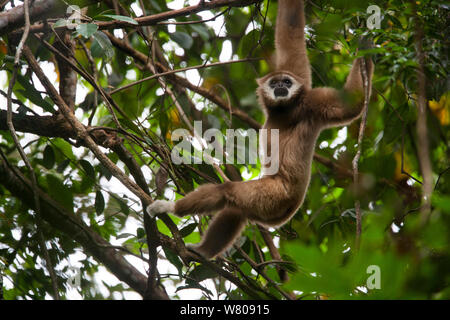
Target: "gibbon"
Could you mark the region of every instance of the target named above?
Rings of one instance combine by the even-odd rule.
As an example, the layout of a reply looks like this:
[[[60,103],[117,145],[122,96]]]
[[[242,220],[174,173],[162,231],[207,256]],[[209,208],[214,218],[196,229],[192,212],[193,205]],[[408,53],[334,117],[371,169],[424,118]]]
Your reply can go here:
[[[209,184],[203,185],[176,202],[162,200],[158,200],[147,207],[148,214],[153,217],[160,213],[171,212],[180,217],[195,214],[216,213],[210,223],[200,244],[190,248],[206,258],[212,258],[220,254],[230,246],[240,234],[248,220],[266,227],[278,227],[287,222],[296,212],[302,204],[308,187],[315,144],[321,130],[331,127],[347,125],[360,116],[363,108],[364,92],[359,58],[354,61],[343,90],[338,90],[331,88],[311,88],[311,73],[310,64],[307,56],[304,32],[305,22],[303,0],[279,0],[275,34],[276,71],[257,80],[259,86],[257,90],[259,102],[266,114],[265,129],[279,129],[279,169],[276,174],[264,175],[261,179],[242,182],[226,182],[222,184]],[[366,67],[370,85],[373,72],[373,63],[366,58]]]

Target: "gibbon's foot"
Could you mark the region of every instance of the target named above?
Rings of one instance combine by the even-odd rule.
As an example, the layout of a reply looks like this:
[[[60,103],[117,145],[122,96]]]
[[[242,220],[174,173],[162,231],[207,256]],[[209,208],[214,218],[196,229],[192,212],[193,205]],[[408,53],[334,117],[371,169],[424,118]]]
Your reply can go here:
[[[174,212],[175,207],[175,203],[174,201],[160,200],[155,200],[154,202],[147,207],[146,211],[149,215],[149,216],[153,218],[157,215],[163,213]]]

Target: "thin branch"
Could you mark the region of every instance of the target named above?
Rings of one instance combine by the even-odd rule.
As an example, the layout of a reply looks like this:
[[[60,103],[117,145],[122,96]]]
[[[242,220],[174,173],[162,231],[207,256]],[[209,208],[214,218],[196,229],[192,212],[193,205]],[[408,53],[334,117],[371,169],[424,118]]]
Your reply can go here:
[[[441,177],[447,172],[450,170],[450,167],[448,167],[440,173],[439,174],[435,185],[434,190],[436,190],[440,181]]]
[[[242,110],[230,107],[226,101],[209,90],[191,83],[185,78],[176,75],[163,64],[158,62],[155,63],[158,70],[164,73],[169,72],[174,74],[168,74],[167,80],[174,84],[182,86],[206,98],[214,103],[224,110],[234,115],[246,123],[252,128],[256,129],[260,129],[262,126]],[[136,50],[123,40],[117,38],[110,33],[106,31],[104,33],[106,34],[114,46],[123,51],[132,57],[137,61],[144,65],[148,64],[148,56]]]
[[[219,275],[223,277],[235,285],[252,298],[260,300],[261,296],[251,288],[244,283],[236,276],[233,273],[229,272],[214,262],[204,258],[201,256],[190,251],[185,247],[180,248],[177,244],[175,240],[167,236],[160,233],[160,241],[163,246],[167,247],[176,252],[185,263],[189,263],[191,261],[197,261],[203,264],[207,267],[214,271]]]
[[[287,293],[280,288],[265,272],[258,264],[254,261],[239,247],[235,245],[234,246],[234,247],[245,260],[250,264],[253,269],[259,273],[262,277],[268,281],[268,283],[284,297],[289,300],[291,300],[295,299],[293,296],[288,293]]]
[[[192,21],[182,21],[162,22],[158,22],[157,25],[181,25],[198,24],[202,24],[206,22],[214,21],[219,17],[223,15],[229,11],[231,9],[229,8],[228,8],[224,10],[211,18],[206,20]]]
[[[91,70],[93,77],[94,83],[98,83],[99,76],[98,75],[98,71],[96,66],[95,61],[91,54],[89,49],[86,46],[84,42],[80,39],[78,41],[82,47],[86,57],[88,59]],[[92,110],[90,115],[88,119],[88,126],[91,126],[93,118],[97,109],[98,101],[98,91],[94,89],[94,101]]]
[[[114,120],[114,121],[118,128],[122,128],[113,110],[114,109],[118,111],[121,116],[129,120],[127,116],[120,108],[115,102],[110,95],[106,93],[104,89],[100,86],[92,76],[84,70],[79,67],[70,59],[63,54],[57,49],[38,35],[33,35],[43,43],[45,47],[46,47],[58,57],[65,61],[73,69],[78,73],[92,85],[101,95],[109,112],[110,112]]]
[[[144,78],[110,91],[111,95],[123,90],[127,89],[131,87],[150,80],[166,76],[177,73],[195,69],[201,69],[216,66],[238,63],[261,60],[258,58],[249,58],[247,59],[241,59],[222,62],[208,63],[210,64],[205,63],[201,65],[194,66],[177,69],[173,70],[169,70],[164,72],[154,74],[145,78]]]
[[[259,225],[258,224],[258,228],[268,248],[273,261],[282,261],[281,256],[278,250],[273,241],[272,237],[267,229]],[[277,265],[276,268],[280,278],[283,282],[288,282],[289,278],[285,269],[281,266]],[[260,263],[260,265],[264,265],[264,261],[263,263]]]
[[[125,282],[134,290],[143,296],[146,286],[146,278],[125,259],[122,255],[117,252],[117,249],[105,240],[82,221],[80,217],[62,207],[45,193],[41,190],[39,190],[40,203],[42,207],[42,217],[51,227],[62,231],[65,235],[81,244],[87,254],[95,258],[98,262],[103,264],[120,280]],[[4,186],[12,195],[20,200],[31,208],[34,208],[33,194],[30,181],[23,176],[21,172],[14,167],[9,166],[4,157],[2,162],[0,159],[0,184]]]
[[[366,125],[367,119],[368,107],[370,96],[370,90],[369,77],[367,73],[367,67],[365,58],[363,57],[360,61],[360,68],[361,76],[363,81],[364,95],[364,101],[361,121],[359,130],[358,141],[358,146],[357,151],[354,157],[352,162],[353,172],[353,176],[355,191],[359,189],[359,174],[358,165],[362,150],[362,142]],[[360,205],[360,201],[358,198],[355,202],[356,224],[356,228],[355,245],[357,250],[359,249],[362,229],[362,217]]]
[[[415,181],[422,185],[422,182],[417,179],[406,171],[404,169],[404,134],[405,128],[404,126],[402,132],[401,149],[401,173],[404,174]]]
[[[53,85],[44,73],[29,48],[25,46],[24,49],[24,54],[30,66],[46,90],[50,97],[58,107],[61,112],[76,132],[78,139],[82,140],[93,153],[96,157],[119,181],[147,205],[151,203],[152,201],[151,197],[146,193],[134,182],[117,167],[100,149],[90,136],[87,129],[84,126],[75,116],[56,90]]]

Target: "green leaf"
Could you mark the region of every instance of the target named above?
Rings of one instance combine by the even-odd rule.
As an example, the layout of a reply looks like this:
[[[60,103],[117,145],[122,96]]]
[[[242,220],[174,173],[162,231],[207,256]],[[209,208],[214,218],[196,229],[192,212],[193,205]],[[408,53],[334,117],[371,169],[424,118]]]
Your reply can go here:
[[[109,39],[103,32],[99,31],[98,31],[93,34],[94,41],[92,42],[91,49],[91,53],[93,57],[105,57],[109,60],[110,59],[114,56],[114,52],[112,44]]]
[[[439,195],[435,193],[435,194],[432,195],[432,204],[436,207],[442,210],[442,212],[446,213],[450,213],[450,196]]]
[[[100,171],[102,176],[106,178],[109,182],[110,178],[111,180],[112,174],[104,165],[100,163],[99,168]]]
[[[243,57],[248,56],[251,50],[255,49],[257,46],[258,41],[260,37],[260,31],[256,29],[254,29],[244,36],[239,43],[238,54]]]
[[[77,36],[80,35],[87,39],[89,39],[98,29],[98,25],[97,25],[93,23],[84,23],[86,24],[81,24],[76,27],[76,34]]]
[[[183,265],[183,264],[176,253],[175,253],[170,249],[164,246],[162,247],[165,255],[169,262],[173,264],[177,269],[180,273],[181,272]]]
[[[194,231],[197,226],[197,223],[192,223],[184,227],[180,230],[180,234],[182,238],[183,238],[189,235]]]
[[[58,164],[57,169],[56,169],[58,173],[63,173],[64,171],[70,163],[71,160],[70,159],[66,159],[64,160]]]
[[[118,235],[117,234],[116,239],[123,239],[133,237],[133,238],[136,236],[130,233],[123,233]]]
[[[55,155],[53,149],[50,145],[47,145],[43,153],[43,164],[45,168],[50,169],[55,165]]]
[[[110,19],[118,20],[122,21],[127,22],[134,25],[138,25],[138,22],[132,18],[127,16],[118,15],[108,14],[104,14],[101,16],[112,18]]]
[[[188,274],[186,282],[190,283],[195,282],[200,282],[207,279],[216,277],[217,273],[208,267],[204,265],[198,265],[198,266]]]
[[[210,37],[208,30],[203,24],[193,24],[190,26],[193,30],[193,31],[197,32],[201,38],[205,41],[208,41]]]
[[[53,26],[53,28],[64,27],[62,26],[67,26],[68,22],[68,20],[66,19],[59,19]]]
[[[109,198],[108,202],[104,211],[104,216],[108,216],[107,217],[118,214],[119,213],[123,213],[124,215],[128,215],[130,210],[130,209],[126,201],[113,195],[112,194]]]
[[[54,112],[53,106],[47,101],[42,98],[41,95],[30,82],[29,79],[21,75],[17,75],[17,80],[24,89],[24,90],[19,89],[15,91],[21,93],[24,97],[28,99],[34,104],[39,106],[43,108],[43,110],[52,113]]]
[[[69,188],[66,187],[58,177],[52,174],[49,174],[45,176],[48,188],[48,192],[50,196],[64,207],[72,212],[73,210],[73,195]]]
[[[98,215],[102,214],[105,208],[105,201],[101,191],[99,189],[96,193],[95,202],[95,208],[97,215]]]
[[[95,179],[95,171],[93,167],[89,161],[82,159],[79,162],[82,167],[84,171],[87,176],[93,179]]]
[[[191,48],[193,44],[193,40],[191,36],[188,34],[184,32],[175,32],[170,34],[170,38],[177,43],[183,48],[185,49],[189,49]]]
[[[138,228],[137,231],[137,238],[139,239],[144,238],[146,237],[146,233],[144,229],[142,228]]]

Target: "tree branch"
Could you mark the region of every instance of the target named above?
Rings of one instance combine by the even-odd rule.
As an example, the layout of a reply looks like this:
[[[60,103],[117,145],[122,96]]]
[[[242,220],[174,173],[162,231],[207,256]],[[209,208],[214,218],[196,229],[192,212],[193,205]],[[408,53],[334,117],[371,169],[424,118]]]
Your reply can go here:
[[[359,190],[359,172],[358,165],[362,150],[362,142],[366,125],[367,120],[368,106],[370,98],[370,85],[369,76],[367,70],[367,65],[364,57],[360,61],[360,70],[363,84],[364,92],[364,101],[362,114],[358,137],[357,150],[352,162],[353,170],[353,177],[356,197],[360,197],[359,196],[356,191]],[[355,203],[356,225],[356,230],[355,245],[357,250],[359,249],[362,229],[362,218],[360,204],[360,200],[356,198]]]
[[[63,232],[69,237],[81,244],[81,246],[97,260],[104,265],[120,280],[125,282],[134,290],[142,295],[145,294],[146,286],[146,277],[139,272],[118,253],[111,244],[106,241],[89,227],[77,216],[63,208],[46,194],[39,189],[39,198],[41,205],[42,218],[50,224],[54,228]],[[31,208],[34,208],[33,192],[30,186],[31,182],[24,177],[17,169],[8,166],[5,162],[0,160],[0,183],[16,197],[22,201]]]
[[[50,17],[55,17],[60,15],[64,13],[67,7],[63,1],[53,0],[36,0],[32,1],[29,7],[30,11],[30,19],[31,23],[38,20],[43,19]],[[0,12],[0,36],[7,33],[19,28],[23,27],[25,23],[24,14],[24,6],[22,5],[11,9],[5,12]]]
[[[94,141],[93,141],[84,125],[76,118],[72,111],[57,92],[53,85],[45,75],[29,48],[25,46],[24,49],[24,54],[30,66],[33,70],[51,98],[58,107],[61,112],[76,132],[78,139],[84,141],[88,147],[102,164],[126,187],[147,205],[151,203],[152,201],[151,197],[140,188],[136,183],[131,180],[102,152]]]
[[[134,19],[138,24],[140,26],[149,26],[158,24],[160,22],[179,17],[186,16],[204,11],[210,10],[226,6],[231,7],[243,7],[262,2],[262,0],[216,0],[205,3],[182,8],[177,10],[173,10],[147,16],[135,18]],[[136,27],[136,25],[125,21],[117,20],[111,21],[98,21],[94,22],[99,26],[100,30],[130,27]],[[53,27],[53,23],[49,23],[47,24],[38,24],[31,27],[31,32],[35,33],[47,31],[46,30]],[[19,28],[16,23],[14,26],[11,25],[8,31]],[[0,26],[0,36],[2,33],[1,24]],[[62,28],[66,28],[66,26],[61,26],[56,29]]]
[[[421,218],[423,224],[428,221],[431,210],[431,197],[433,190],[433,184],[432,169],[429,154],[428,129],[427,126],[427,107],[426,88],[425,61],[425,57],[422,46],[424,34],[422,23],[416,10],[416,5],[415,1],[412,1],[416,29],[415,32],[415,36],[416,54],[418,62],[417,75],[418,89],[418,98],[417,103],[418,111],[417,120],[418,152],[419,161],[423,179],[422,189],[423,191],[422,197]]]

